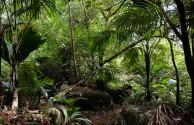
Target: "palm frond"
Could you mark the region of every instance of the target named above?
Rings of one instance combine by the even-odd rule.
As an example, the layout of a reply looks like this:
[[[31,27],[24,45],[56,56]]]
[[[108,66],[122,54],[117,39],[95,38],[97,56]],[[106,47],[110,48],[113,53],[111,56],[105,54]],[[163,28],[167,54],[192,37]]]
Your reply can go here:
[[[125,10],[119,15],[113,19],[113,25],[115,25],[117,29],[121,29],[123,28],[131,31],[135,31],[136,33],[141,34],[146,33],[152,29],[156,29],[156,26],[157,28],[160,17],[160,9],[156,6],[153,4],[138,4],[140,5],[131,6]]]
[[[43,93],[46,99],[48,99],[48,94],[44,87],[40,87],[41,92]]]
[[[92,125],[92,123],[89,119],[85,118],[76,118],[76,121],[78,121],[87,125]]]
[[[64,118],[65,121],[64,122],[65,124],[69,122],[69,115],[66,108],[61,105],[57,105],[59,106],[56,106],[56,110],[57,108],[60,112],[61,110],[61,112],[65,119]]]
[[[12,53],[12,45],[10,43],[3,41],[1,50],[2,54],[2,57],[0,58],[2,58],[10,64],[11,64],[10,55],[12,55],[13,51]]]
[[[43,44],[46,40],[41,37],[34,28],[30,26],[31,27],[29,27],[25,30],[21,31],[18,37],[19,41],[18,54],[18,58],[19,62],[23,61],[24,60],[28,57],[31,52],[39,48],[39,46]],[[2,58],[6,61],[11,64],[11,58],[13,55],[13,50],[11,42],[5,42],[5,40],[4,39],[3,44],[1,50],[2,54]]]
[[[116,79],[115,74],[118,73],[119,69],[118,68],[110,67],[112,66],[108,66],[101,68],[101,71],[100,69],[96,76],[96,79],[100,79],[106,82],[107,83],[111,81],[115,81]]]
[[[79,116],[81,116],[81,112],[77,111],[73,112],[73,113],[70,117],[71,119],[75,119]]]
[[[138,47],[134,47],[136,48],[132,48],[125,53],[122,63],[125,65],[123,66],[130,67],[128,66],[132,67],[130,66],[136,64],[139,59],[139,49],[141,48]]]
[[[72,109],[70,108],[65,108],[65,107],[61,105],[58,105],[54,108],[49,109],[49,114],[54,114],[52,115],[56,114],[55,112],[59,112],[57,114],[61,114],[59,115],[57,115],[53,116],[57,118],[55,119],[60,119],[56,117],[61,117],[61,116],[65,119],[61,119],[62,123],[67,124],[72,124],[72,125],[76,124],[83,123],[87,125],[92,125],[91,121],[85,118],[83,118],[81,117],[81,113],[78,111],[73,110],[69,112],[68,110]],[[55,122],[54,120],[53,122]]]
[[[18,17],[22,15],[26,14],[26,16],[30,16],[30,18],[39,18],[41,13],[43,13],[45,9],[48,13],[49,12],[53,13],[57,11],[56,10],[55,1],[53,0],[18,0],[17,2],[17,6],[18,10],[17,8],[16,12],[13,12],[11,15],[14,15],[14,13],[17,13],[17,15]]]
[[[105,31],[101,31],[96,34],[98,35],[96,35],[91,38],[93,41],[92,48],[91,46],[92,50],[92,53],[97,52],[101,52],[105,51],[106,47],[109,45],[111,36],[113,35],[111,34],[115,34],[115,31],[113,30],[103,30]]]
[[[35,89],[33,89],[30,87],[20,87],[18,93],[19,91],[19,96],[22,98],[29,99],[33,97],[34,97],[35,91]]]
[[[125,41],[129,39],[129,37],[131,37],[132,32],[129,32],[125,30],[116,30],[106,29],[108,30],[104,30],[97,33],[98,34],[94,36],[90,39],[93,41],[92,52],[100,52],[106,50],[107,47],[111,45],[109,44],[117,44],[117,42],[120,46],[121,42]],[[115,40],[116,38],[116,42]]]
[[[131,36],[132,32],[125,30],[117,30],[116,33],[116,37],[118,42],[122,42],[128,40]]]
[[[18,78],[19,86],[21,87],[25,87],[36,88],[37,80],[36,73],[34,67],[35,66],[31,63],[21,63],[18,68]]]
[[[18,50],[19,62],[20,62],[26,59],[31,52],[37,49],[39,49],[37,48],[45,42],[44,38],[43,40],[42,38],[33,27],[29,27],[25,30],[23,31],[25,32],[21,32],[18,37],[19,39],[19,45]]]

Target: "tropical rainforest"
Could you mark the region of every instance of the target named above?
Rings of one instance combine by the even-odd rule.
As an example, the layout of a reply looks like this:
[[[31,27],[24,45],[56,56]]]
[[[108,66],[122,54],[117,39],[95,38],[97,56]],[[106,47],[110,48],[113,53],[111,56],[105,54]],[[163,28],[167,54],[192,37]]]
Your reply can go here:
[[[0,0],[0,96],[0,125],[190,125],[194,124],[194,55],[194,0],[85,0]]]

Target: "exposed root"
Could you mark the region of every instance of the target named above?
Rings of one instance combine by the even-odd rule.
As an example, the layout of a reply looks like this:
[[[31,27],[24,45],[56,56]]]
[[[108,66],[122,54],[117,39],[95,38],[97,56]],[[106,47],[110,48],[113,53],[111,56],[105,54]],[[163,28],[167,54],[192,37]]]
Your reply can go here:
[[[148,125],[181,125],[179,124],[183,125],[185,123],[183,123],[185,115],[188,115],[188,112],[186,111],[181,107],[176,105],[172,107],[168,106],[169,105],[161,104],[163,105],[159,105],[159,106],[155,111],[155,112],[152,117],[148,123]],[[186,122],[185,124],[187,124]]]

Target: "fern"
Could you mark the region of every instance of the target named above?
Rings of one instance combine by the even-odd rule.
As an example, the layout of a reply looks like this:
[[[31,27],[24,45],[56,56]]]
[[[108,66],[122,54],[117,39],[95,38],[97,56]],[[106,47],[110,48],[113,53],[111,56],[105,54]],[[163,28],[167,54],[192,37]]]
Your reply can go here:
[[[19,65],[18,72],[18,77],[19,87],[30,87],[35,88],[36,84],[37,84],[37,80],[36,73],[34,69],[35,68],[33,64],[32,63],[28,63],[24,62],[26,63],[22,63]]]
[[[31,63],[21,63],[18,68],[18,74],[19,90],[19,95],[22,97],[27,99],[34,96],[37,82],[37,78],[36,73],[34,69],[34,65]]]

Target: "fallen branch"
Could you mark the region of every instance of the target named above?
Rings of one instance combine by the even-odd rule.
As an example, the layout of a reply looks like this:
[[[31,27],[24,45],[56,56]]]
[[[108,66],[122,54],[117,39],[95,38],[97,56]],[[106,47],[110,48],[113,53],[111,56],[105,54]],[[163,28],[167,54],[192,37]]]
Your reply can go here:
[[[143,38],[141,39],[136,42],[131,44],[120,51],[114,55],[109,58],[105,60],[100,63],[99,64],[96,68],[95,70],[82,80],[80,81],[76,84],[69,88],[58,94],[58,96],[62,96],[66,94],[74,88],[80,84],[84,83],[85,81],[96,75],[99,70],[107,63],[111,61],[128,50],[129,49],[133,47],[144,40]]]

